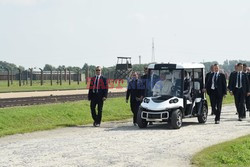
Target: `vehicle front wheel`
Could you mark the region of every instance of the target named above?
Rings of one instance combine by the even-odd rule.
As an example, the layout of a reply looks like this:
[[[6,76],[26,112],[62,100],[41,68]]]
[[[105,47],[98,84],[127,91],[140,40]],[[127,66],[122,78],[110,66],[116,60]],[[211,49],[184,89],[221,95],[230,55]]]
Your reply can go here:
[[[171,126],[175,129],[179,129],[182,125],[182,114],[181,110],[177,109],[178,110],[174,110],[172,113],[171,120]]]
[[[208,111],[207,107],[203,104],[201,113],[200,114],[199,116],[198,114],[198,122],[201,123],[205,123],[207,120]]]
[[[141,128],[146,128],[148,123],[145,119],[142,119],[141,115],[142,111],[143,110],[139,108],[137,115],[137,123],[140,129]]]

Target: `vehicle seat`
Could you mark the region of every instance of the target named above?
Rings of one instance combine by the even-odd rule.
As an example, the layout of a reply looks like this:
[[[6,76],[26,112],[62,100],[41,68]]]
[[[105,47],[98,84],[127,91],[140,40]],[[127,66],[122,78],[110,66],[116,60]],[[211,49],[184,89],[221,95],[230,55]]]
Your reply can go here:
[[[201,96],[201,80],[199,79],[198,72],[196,72],[195,71],[194,76],[193,82],[194,86],[192,90],[192,95],[193,99],[194,99]]]

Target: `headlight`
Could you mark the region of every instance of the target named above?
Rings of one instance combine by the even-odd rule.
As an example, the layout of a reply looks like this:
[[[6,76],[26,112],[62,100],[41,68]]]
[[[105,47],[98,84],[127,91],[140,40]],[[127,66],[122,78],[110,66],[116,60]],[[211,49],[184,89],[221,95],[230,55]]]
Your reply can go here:
[[[146,98],[144,98],[143,101],[145,103],[149,103],[150,99]]]
[[[175,103],[177,103],[179,100],[176,98],[169,101],[170,104]]]

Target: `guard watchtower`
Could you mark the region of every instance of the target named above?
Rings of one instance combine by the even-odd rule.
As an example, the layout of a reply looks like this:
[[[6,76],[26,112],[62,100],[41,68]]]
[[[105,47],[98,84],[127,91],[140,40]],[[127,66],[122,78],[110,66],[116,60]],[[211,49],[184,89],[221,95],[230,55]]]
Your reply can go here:
[[[128,77],[132,70],[131,57],[117,57],[117,61],[115,73],[115,79],[126,79]]]

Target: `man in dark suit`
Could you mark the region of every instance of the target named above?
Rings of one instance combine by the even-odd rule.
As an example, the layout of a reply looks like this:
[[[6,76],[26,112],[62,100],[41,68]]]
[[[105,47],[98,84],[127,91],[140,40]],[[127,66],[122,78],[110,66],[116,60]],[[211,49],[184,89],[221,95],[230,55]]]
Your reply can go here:
[[[214,70],[214,65],[212,65],[210,66],[210,70],[207,74],[206,72],[205,81],[206,84],[211,74],[213,74]]]
[[[229,76],[228,88],[229,92],[232,88],[232,82],[231,84],[232,80],[232,76],[236,75],[234,74],[238,72],[238,67],[236,63],[234,66],[234,71],[231,72]],[[239,112],[236,112],[236,116],[238,113]],[[236,106],[236,103],[235,104]]]
[[[210,98],[212,109],[212,111],[215,115],[215,124],[219,124],[220,122],[221,109],[222,105],[223,97],[226,96],[227,92],[227,88],[225,75],[224,74],[219,72],[219,66],[218,64],[214,64],[214,73],[210,75],[210,76],[207,82],[206,87],[207,92],[209,92],[211,99]]]
[[[138,79],[138,75],[137,72],[132,72],[132,80],[129,82],[127,91],[126,96],[126,103],[128,103],[128,99],[130,98],[130,104],[131,110],[133,114],[133,121],[135,127],[137,123],[137,115],[139,107],[143,98],[144,87],[142,81]]]
[[[235,74],[236,73],[238,72],[238,66],[239,65],[235,64],[234,69],[235,70],[231,72],[229,76],[228,90],[230,91],[232,88],[232,84],[231,81],[232,83],[232,78]]]
[[[250,96],[247,96],[246,101],[246,106],[248,112],[249,110],[249,117],[250,115]],[[246,72],[248,79],[250,85],[250,67],[247,67]]]
[[[210,67],[210,71],[206,74],[205,79],[205,85],[209,84],[208,83],[208,79],[210,78],[210,75],[212,75],[214,71],[214,65],[211,65]],[[210,103],[212,107],[211,100],[211,96],[210,91],[207,91],[208,96],[209,94],[210,102]],[[211,111],[211,115],[214,115],[213,110]]]
[[[145,97],[147,86],[147,82],[149,74],[148,69],[148,68],[146,65],[144,68],[144,75],[141,76],[141,80],[143,84],[144,88],[143,96],[144,95]]]
[[[245,101],[245,96],[246,96],[250,95],[249,90],[249,82],[247,76],[243,71],[243,65],[242,63],[238,63],[237,66],[237,72],[236,72],[232,74],[231,75],[229,83],[230,83],[228,87],[231,95],[234,95],[235,103],[238,115],[239,121],[242,121],[243,117],[244,119]]]
[[[103,102],[106,100],[108,92],[108,88],[107,79],[101,75],[101,68],[102,67],[98,66],[96,68],[96,76],[92,77],[90,81],[89,91],[88,94],[88,98],[91,102],[90,101],[90,106],[92,117],[94,121],[93,126],[98,127],[99,127],[101,123],[102,115]],[[97,109],[98,109],[98,113],[96,115],[96,106],[98,106]]]
[[[249,107],[250,103],[249,105],[250,101],[250,97],[246,95],[245,100],[245,106],[246,106],[244,111],[243,118],[246,118],[246,111],[249,111]],[[247,64],[243,64],[243,71],[246,75],[249,83],[250,82],[249,78],[250,80],[250,74],[249,76]]]
[[[154,70],[149,70],[147,67],[145,68],[144,69],[145,74],[141,77],[143,84],[145,87],[145,88],[144,92],[145,96],[149,97],[154,95],[153,94],[152,90],[156,82],[160,80],[158,79],[160,79],[158,75],[154,74]]]

